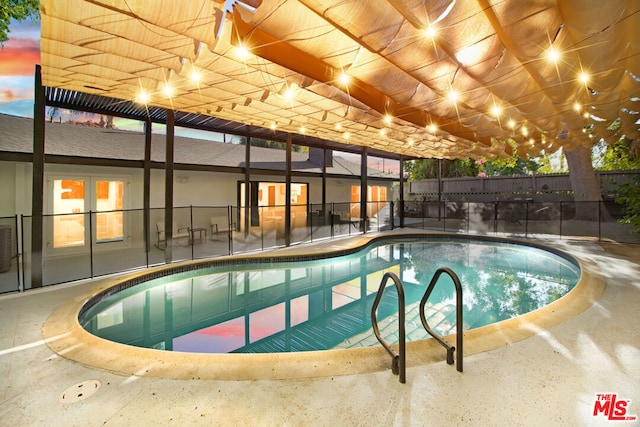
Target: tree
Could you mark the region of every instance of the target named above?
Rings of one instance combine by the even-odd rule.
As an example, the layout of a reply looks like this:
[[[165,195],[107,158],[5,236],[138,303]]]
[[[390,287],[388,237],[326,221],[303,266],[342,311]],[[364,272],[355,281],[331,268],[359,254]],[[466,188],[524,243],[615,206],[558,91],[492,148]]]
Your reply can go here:
[[[0,45],[3,45],[4,42],[8,40],[8,33],[10,32],[9,25],[12,19],[19,21],[22,21],[30,18],[35,20],[39,19],[39,12],[40,0],[3,0],[0,4]]]
[[[574,219],[586,221],[598,221],[599,215],[599,208],[595,209],[585,202],[598,202],[602,200],[601,188],[592,165],[591,148],[584,145],[578,145],[574,150],[564,150],[569,170],[569,176],[573,193],[574,201],[577,202],[575,215]]]
[[[405,166],[405,171],[409,172],[410,179],[423,179],[438,178],[438,171],[441,166],[442,170],[442,177],[452,177],[477,176],[479,171],[478,164],[472,160],[459,160],[461,159],[450,160],[444,159],[440,160],[436,159],[424,159],[408,162]]]
[[[537,172],[540,166],[536,161],[529,158],[524,159],[516,155],[508,158],[501,158],[485,161],[483,167],[487,176],[526,175]]]
[[[628,224],[633,227],[632,232],[636,233],[640,233],[640,180],[636,177],[633,183],[621,184],[618,190],[620,197],[616,199],[616,203],[624,205],[625,216],[618,222],[624,224]]]
[[[640,157],[635,156],[633,152],[633,141],[630,140],[623,136],[612,144],[608,144],[602,139],[593,149],[599,154],[597,159],[594,159],[597,170],[617,170],[640,169]]]

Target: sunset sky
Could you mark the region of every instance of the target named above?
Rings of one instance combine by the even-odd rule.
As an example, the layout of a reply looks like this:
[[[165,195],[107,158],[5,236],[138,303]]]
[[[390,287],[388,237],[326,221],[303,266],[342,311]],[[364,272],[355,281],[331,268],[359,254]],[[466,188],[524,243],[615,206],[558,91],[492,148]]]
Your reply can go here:
[[[0,113],[23,116],[33,117],[33,102],[34,68],[40,61],[39,37],[40,33],[40,22],[27,21],[19,22],[11,21],[9,39],[0,50]]]

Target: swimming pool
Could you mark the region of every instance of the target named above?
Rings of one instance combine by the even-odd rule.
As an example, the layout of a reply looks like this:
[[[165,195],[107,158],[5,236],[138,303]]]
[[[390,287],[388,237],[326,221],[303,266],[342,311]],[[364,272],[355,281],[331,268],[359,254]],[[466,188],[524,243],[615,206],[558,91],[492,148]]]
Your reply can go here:
[[[243,260],[209,263],[204,267],[165,276],[128,282],[95,295],[80,311],[79,322],[90,333],[105,339],[139,347],[197,353],[274,353],[364,347],[378,344],[371,331],[370,308],[382,275],[389,270],[398,274],[404,283],[407,302],[407,338],[418,342],[427,337],[419,322],[418,303],[435,269],[445,266],[455,271],[463,283],[465,330],[472,329],[522,315],[551,303],[572,289],[580,278],[580,268],[574,259],[534,247],[494,241],[431,236],[418,238],[375,239],[364,248],[330,258],[317,259],[313,256],[254,261]],[[430,324],[439,334],[447,335],[455,328],[454,290],[449,278],[442,276],[425,310]],[[392,343],[397,332],[395,291],[391,287],[385,294],[378,314],[382,335]]]

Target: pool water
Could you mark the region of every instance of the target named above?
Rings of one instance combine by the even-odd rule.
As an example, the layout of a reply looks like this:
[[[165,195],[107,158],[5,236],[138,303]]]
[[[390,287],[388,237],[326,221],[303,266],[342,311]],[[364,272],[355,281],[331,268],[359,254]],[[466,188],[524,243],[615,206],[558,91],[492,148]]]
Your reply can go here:
[[[429,240],[422,238],[379,241],[354,254],[319,260],[281,263],[228,265],[175,274],[148,281],[106,296],[80,313],[79,321],[86,330],[102,338],[130,345],[173,351],[209,353],[257,353],[306,351],[379,345],[372,332],[370,310],[383,274],[388,271],[395,272],[402,280],[405,290],[408,340],[426,339],[427,335],[420,323],[418,310],[419,302],[436,269],[448,266],[458,275],[463,286],[464,328],[471,329],[521,315],[546,305],[570,291],[579,280],[580,270],[574,261],[534,247],[498,242],[441,238]],[[426,316],[431,327],[441,335],[455,330],[455,297],[453,281],[442,274],[425,308]],[[391,343],[397,339],[397,296],[394,286],[388,286],[377,311],[382,336]]]

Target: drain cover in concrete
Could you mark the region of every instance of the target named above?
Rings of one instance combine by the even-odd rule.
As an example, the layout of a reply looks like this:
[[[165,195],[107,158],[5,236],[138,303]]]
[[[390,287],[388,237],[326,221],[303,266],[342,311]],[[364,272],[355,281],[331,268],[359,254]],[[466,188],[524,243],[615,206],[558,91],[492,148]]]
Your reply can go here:
[[[59,398],[59,401],[63,403],[74,403],[85,399],[93,395],[100,389],[101,385],[100,381],[94,380],[87,380],[72,386],[68,388],[63,392]]]

